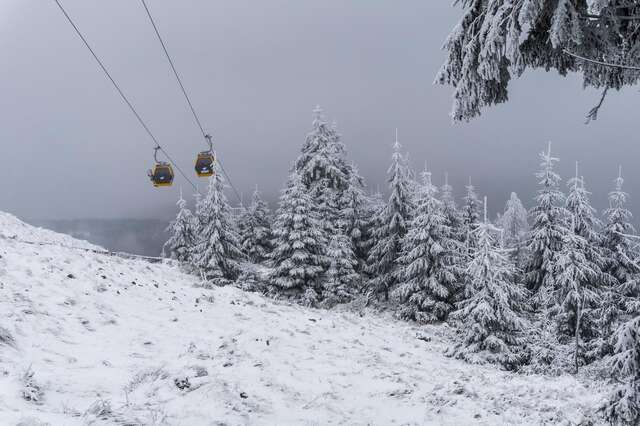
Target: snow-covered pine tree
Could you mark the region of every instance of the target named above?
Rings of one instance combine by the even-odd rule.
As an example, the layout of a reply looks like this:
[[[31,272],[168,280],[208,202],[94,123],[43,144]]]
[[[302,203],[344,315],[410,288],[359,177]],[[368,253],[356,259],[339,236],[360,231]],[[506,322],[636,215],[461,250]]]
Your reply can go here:
[[[311,197],[299,174],[294,169],[289,177],[286,188],[282,193],[272,230],[274,248],[271,254],[271,258],[274,268],[270,277],[277,292],[288,296],[299,297],[306,294],[310,304],[319,296],[320,282],[323,271],[322,265],[327,244],[318,213],[314,210]]]
[[[369,198],[371,209],[373,211],[379,211],[383,209],[386,205],[383,194],[382,193],[378,187],[375,192],[371,194]]]
[[[335,233],[337,228],[345,225],[341,212],[340,205],[341,200],[340,197],[341,192],[329,187],[329,179],[325,178],[321,178],[313,183],[309,189],[312,203],[312,207],[316,212],[321,224],[321,229],[325,234],[324,240],[328,242],[331,236]]]
[[[354,294],[356,294],[360,286],[360,277],[355,268],[357,267],[358,261],[352,247],[352,239],[339,228],[337,232],[332,236],[328,248],[327,257],[329,262],[329,266],[323,286],[322,296],[327,306],[332,306],[338,303],[343,303],[349,301]]]
[[[246,208],[242,215],[240,231],[241,237],[241,245],[244,252],[252,262],[261,263],[267,259],[272,249],[271,238],[270,211],[267,203],[261,197],[260,192],[256,186],[250,206]]]
[[[476,230],[478,244],[468,268],[469,283],[465,288],[465,299],[457,303],[457,309],[449,315],[458,325],[463,334],[462,342],[449,350],[449,354],[471,362],[480,362],[484,359],[502,364],[507,368],[515,368],[522,360],[521,349],[524,343],[521,334],[525,326],[521,313],[525,306],[526,289],[515,284],[513,278],[515,271],[513,265],[495,239],[497,229],[486,220],[486,196],[485,198],[485,218]]]
[[[516,193],[512,192],[509,199],[506,204],[504,212],[500,218],[499,225],[502,229],[504,246],[512,250],[512,257],[520,267],[524,260],[524,247],[529,230],[528,217],[528,213],[522,204]]]
[[[325,180],[327,188],[345,188],[349,178],[347,172],[349,168],[345,158],[344,147],[340,140],[338,133],[327,124],[323,116],[322,109],[318,106],[314,111],[314,118],[311,131],[306,137],[301,154],[295,162],[295,168],[306,186],[311,190],[315,182]]]
[[[202,225],[206,219],[200,217],[202,213],[199,208],[202,202],[202,196],[198,190],[194,195],[195,203],[195,207],[193,215],[195,224],[196,235],[200,235],[202,230]]]
[[[566,336],[563,340],[567,341],[566,337],[573,337],[575,345],[574,354],[575,369],[578,370],[580,359],[584,357],[581,340],[586,336],[593,337],[594,332],[592,315],[593,311],[592,306],[597,302],[597,294],[590,284],[597,277],[598,273],[592,262],[587,258],[588,244],[585,238],[573,232],[567,232],[564,237],[561,250],[558,254],[554,264],[554,271],[557,288],[554,295],[556,306],[551,311],[555,319],[561,337]]]
[[[239,261],[245,258],[240,247],[240,241],[232,213],[224,192],[225,183],[218,170],[208,181],[208,190],[206,195],[199,200],[197,207],[197,215],[199,219],[199,230],[198,241],[195,246],[194,253],[195,264],[199,267],[206,279],[216,284],[223,284],[230,280],[234,280],[240,272]]]
[[[625,206],[628,195],[623,189],[623,180],[621,167],[615,182],[614,190],[609,193],[609,207],[604,212],[605,222],[602,234],[602,244],[605,263],[602,270],[611,277],[611,283],[601,287],[601,306],[599,314],[599,326],[602,339],[599,345],[600,355],[610,354],[613,350],[608,338],[618,326],[621,317],[626,313],[640,312],[640,269],[635,261],[636,257],[630,236],[635,235],[635,229],[631,222],[632,214]]]
[[[421,185],[419,181],[420,178],[412,166],[409,153],[404,156],[405,169],[407,170],[408,184],[411,201],[417,198],[420,191]],[[397,128],[396,131],[397,134]],[[426,169],[426,163],[425,166]]]
[[[242,200],[239,209],[238,207],[239,213],[234,217],[236,229],[238,233],[240,242],[240,246],[243,251],[246,256],[247,254],[243,244],[251,227],[252,221],[252,216],[250,212],[248,207],[244,205]]]
[[[346,159],[346,152],[336,128],[328,125],[324,118],[321,107],[316,107],[311,132],[307,135],[300,155],[295,163],[295,168],[305,186],[312,195],[313,207],[323,222],[323,228],[327,233],[327,239],[335,231],[334,227],[340,225],[340,203],[343,198],[343,192],[348,188],[350,181],[351,168]]]
[[[566,203],[566,207],[568,211],[572,216],[574,232],[580,235],[584,238],[595,248],[599,248],[602,244],[599,230],[601,223],[597,216],[596,210],[591,205],[589,197],[590,194],[586,188],[584,178],[578,176],[578,164],[576,161],[576,175],[567,182],[568,192]],[[599,255],[599,253],[594,253],[594,255]]]
[[[554,170],[554,166],[559,160],[551,155],[551,144],[549,143],[548,149],[540,154],[540,169],[536,174],[541,186],[535,198],[536,205],[531,210],[532,223],[528,238],[527,248],[530,255],[525,271],[525,278],[530,290],[536,293],[536,305],[546,305],[553,303],[551,295],[556,288],[555,262],[560,251],[566,234],[570,232],[567,223],[568,213],[564,205],[565,197],[559,188],[560,176]]]
[[[402,240],[402,254],[399,259],[398,278],[399,284],[392,294],[400,300],[399,316],[404,319],[413,320],[423,323],[445,320],[454,307],[454,299],[458,291],[460,272],[458,264],[460,248],[460,243],[454,239],[442,202],[437,199],[437,188],[431,183],[431,173],[426,171],[422,173],[423,183],[417,195],[415,212],[409,223],[408,231]]]
[[[634,249],[631,239],[637,232],[631,222],[632,214],[625,206],[628,195],[623,189],[622,170],[620,166],[618,177],[615,181],[615,190],[609,193],[609,208],[604,212],[606,220],[603,232],[603,244],[609,255],[605,268],[608,273],[617,280],[620,285],[620,293],[629,298],[624,305],[637,304],[640,297],[640,269],[635,261],[637,254]],[[628,306],[626,310],[633,312],[640,312],[640,305],[636,307]]]
[[[400,151],[401,146],[396,137],[393,148],[392,163],[388,171],[389,179],[390,196],[386,204],[377,214],[375,220],[377,227],[371,231],[375,242],[370,252],[368,260],[367,272],[372,278],[369,284],[369,294],[384,294],[385,300],[388,300],[389,293],[397,281],[396,267],[401,248],[400,243],[407,231],[409,221],[413,210],[410,184],[406,162]]]
[[[455,239],[460,242],[464,242],[465,232],[463,224],[463,220],[461,212],[457,208],[452,186],[448,183],[448,173],[445,173],[445,182],[441,189],[441,198],[443,205],[443,212],[447,220],[447,224],[451,229],[452,234]]]
[[[633,319],[622,325],[617,333],[615,341],[615,355],[610,359],[609,364],[613,375],[620,383],[617,388],[603,408],[605,418],[610,425],[631,426],[637,426],[640,422],[640,316],[636,315]]]
[[[386,204],[379,189],[375,192],[368,196],[368,201],[366,205],[366,210],[367,214],[366,225],[368,232],[366,244],[368,254],[366,259],[362,264],[360,271],[361,274],[366,274],[368,278],[374,278],[371,274],[372,270],[368,262],[371,251],[377,242],[375,230],[382,226],[384,218],[382,211],[386,208]]]
[[[555,319],[562,340],[567,341],[566,336],[574,339],[574,364],[577,373],[581,361],[585,357],[584,342],[596,337],[597,331],[594,315],[598,298],[598,291],[596,284],[602,275],[598,261],[596,250],[593,246],[592,238],[596,238],[593,228],[593,211],[588,202],[588,194],[584,188],[582,180],[577,177],[577,171],[576,176],[569,181],[570,194],[567,198],[567,206],[570,217],[570,230],[564,236],[561,249],[554,263],[554,271],[556,278],[556,287],[554,294],[556,305],[550,312]]]
[[[640,297],[640,271],[636,262],[634,261],[637,255],[634,250],[631,238],[637,232],[632,224],[632,214],[625,206],[628,196],[623,190],[622,168],[619,168],[619,173],[615,181],[615,189],[609,193],[609,208],[604,211],[605,223],[603,234],[603,247],[609,252],[605,269],[620,284],[620,293],[633,299]]]
[[[464,234],[465,244],[468,254],[471,255],[477,246],[476,238],[478,234],[474,231],[479,227],[480,211],[480,203],[474,187],[471,183],[471,178],[469,178],[469,184],[465,187],[466,191],[466,195],[463,199],[462,211],[462,215]]]
[[[343,198],[340,203],[341,208],[339,225],[351,239],[353,247],[358,263],[357,271],[361,271],[366,262],[370,248],[369,222],[371,217],[371,212],[369,204],[369,200],[364,192],[363,180],[359,175],[356,167],[352,164],[352,170],[348,187],[343,193]]]
[[[335,122],[331,127],[326,123],[321,110],[318,106],[314,111],[314,117],[312,130],[307,136],[300,155],[295,163],[295,168],[311,196],[312,206],[322,223],[322,229],[326,234],[324,240],[328,241],[331,235],[335,233],[337,227],[342,227],[347,232],[354,237],[354,247],[358,255],[365,255],[361,249],[363,248],[357,240],[362,230],[356,229],[351,226],[358,226],[358,220],[353,217],[346,217],[345,212],[353,211],[358,209],[352,203],[363,185],[363,180],[352,165],[347,162],[345,148]],[[325,258],[323,262],[325,269],[329,266]]]
[[[519,247],[524,241],[529,230],[528,217],[528,213],[522,204],[516,193],[512,192],[509,199],[506,204],[505,210],[500,219],[500,225],[503,231],[504,244],[508,247],[513,248]]]
[[[584,246],[580,247],[578,241],[577,246],[571,247],[572,250],[580,250],[587,263],[584,277],[578,278],[577,284],[568,284],[564,278],[559,281],[562,300],[557,300],[561,305],[561,314],[557,319],[559,326],[559,331],[582,338],[582,342],[602,346],[598,341],[590,342],[599,336],[599,320],[604,311],[609,309],[602,302],[602,290],[614,285],[613,278],[601,270],[605,264],[602,247],[602,239],[599,229],[601,225],[596,215],[596,210],[591,206],[587,189],[583,177],[579,177],[577,161],[575,177],[568,181],[568,187],[569,191],[566,204],[571,218],[572,232],[584,240]],[[571,286],[571,292],[578,292],[582,294],[579,301],[576,294],[569,293],[567,285]],[[576,320],[580,326],[579,335],[576,331]],[[558,261],[559,271],[563,270],[561,265],[564,261]],[[590,353],[589,358],[594,355]]]
[[[170,224],[166,231],[170,233],[170,237],[163,247],[163,252],[166,256],[179,261],[187,263],[191,261],[191,256],[196,240],[196,224],[194,216],[186,206],[187,202],[182,198],[182,191],[180,191],[180,197],[177,203],[178,211],[176,218]]]
[[[333,157],[336,164],[346,178],[342,185],[339,184],[335,187],[344,189],[351,181],[351,176],[355,171],[356,175],[355,179],[359,179],[360,184],[364,185],[364,181],[362,177],[357,174],[353,167],[353,164],[347,161],[347,153],[346,148],[342,140],[342,136],[338,130],[337,122],[334,120],[331,126],[331,133],[332,137],[330,141],[329,150],[333,153]]]

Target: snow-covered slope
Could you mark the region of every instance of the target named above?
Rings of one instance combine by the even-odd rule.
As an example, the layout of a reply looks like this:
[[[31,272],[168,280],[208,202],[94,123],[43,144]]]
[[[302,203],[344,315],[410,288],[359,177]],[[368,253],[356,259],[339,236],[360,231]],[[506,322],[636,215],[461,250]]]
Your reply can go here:
[[[98,246],[94,245],[82,240],[75,239],[67,235],[54,232],[46,229],[34,227],[21,221],[14,216],[8,213],[0,212],[0,239],[13,239],[25,241],[35,242],[39,244],[54,244],[67,247],[83,248],[91,250],[97,250],[101,251],[105,249]]]
[[[279,303],[232,288],[196,289],[197,280],[170,265],[123,259],[56,245],[91,247],[85,243],[25,225],[8,215],[0,215],[0,228],[3,235],[17,235],[21,239],[48,241],[53,245],[35,245],[0,237],[0,325],[11,334],[0,343],[0,425],[149,424],[188,425],[234,424],[435,424],[465,425],[528,424],[575,424],[594,409],[606,391],[598,383],[581,382],[569,376],[557,378],[514,375],[489,367],[473,366],[442,356],[447,330],[443,327],[419,327],[374,314],[314,310]]]

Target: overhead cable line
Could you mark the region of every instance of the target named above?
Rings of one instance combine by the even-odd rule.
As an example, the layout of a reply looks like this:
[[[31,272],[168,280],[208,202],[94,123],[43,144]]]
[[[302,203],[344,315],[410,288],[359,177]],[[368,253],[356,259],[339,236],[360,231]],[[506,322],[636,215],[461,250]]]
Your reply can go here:
[[[575,58],[586,62],[595,64],[607,67],[623,69],[625,70],[640,71],[640,66],[636,66],[612,63],[590,58],[585,57],[574,53],[566,49],[563,49],[563,52],[568,55]]]
[[[165,44],[157,26],[147,5],[145,0],[140,0],[144,8],[152,26],[165,54],[188,105],[191,111],[197,125],[201,132],[203,137],[208,141],[210,141],[210,137],[204,129],[192,103],[185,88],[181,78],[177,70]],[[233,184],[220,159],[218,157],[217,161],[230,186],[233,190],[240,203],[242,203],[241,196]]]
[[[191,185],[197,192],[199,192],[197,187],[175,162],[165,149],[160,145],[157,139],[140,115],[111,75],[103,63],[92,48],[77,26],[61,4],[59,0],[54,0],[57,5],[84,44],[90,52],[102,70],[116,89],[120,96],[135,116],[138,121],[153,141],[156,147],[166,156],[169,161]]]

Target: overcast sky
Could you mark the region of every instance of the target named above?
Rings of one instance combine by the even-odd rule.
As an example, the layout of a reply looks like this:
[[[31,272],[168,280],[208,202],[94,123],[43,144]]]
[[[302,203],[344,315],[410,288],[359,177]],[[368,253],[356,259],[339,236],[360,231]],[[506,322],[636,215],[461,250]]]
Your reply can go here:
[[[577,76],[561,77],[554,73],[530,72],[512,84],[509,103],[491,109],[470,124],[450,123],[451,89],[431,84],[444,56],[441,45],[461,13],[447,1],[299,0],[151,0],[147,1],[205,127],[215,136],[215,147],[236,186],[248,197],[256,182],[269,198],[275,199],[310,127],[314,105],[321,105],[329,120],[336,120],[352,160],[358,164],[371,189],[384,183],[396,126],[400,140],[418,169],[426,161],[439,181],[447,170],[459,197],[470,174],[479,192],[487,195],[493,211],[501,210],[510,192],[517,191],[528,207],[536,187],[537,155],[550,139],[561,160],[560,172],[564,178],[572,174],[578,159],[597,208],[603,208],[619,163],[623,165],[632,208],[640,215],[640,169],[635,167],[640,149],[636,136],[638,123],[637,89],[610,94],[597,122],[584,126],[584,113],[597,101],[598,93],[583,90]],[[178,176],[173,188],[153,189],[145,174],[152,162],[152,144],[52,1],[0,0],[0,156],[2,167],[0,209],[28,219],[77,218],[165,217],[171,213],[180,187],[190,194],[188,184]],[[140,3],[133,0],[60,0],[169,153],[190,175],[195,154],[205,147]]]

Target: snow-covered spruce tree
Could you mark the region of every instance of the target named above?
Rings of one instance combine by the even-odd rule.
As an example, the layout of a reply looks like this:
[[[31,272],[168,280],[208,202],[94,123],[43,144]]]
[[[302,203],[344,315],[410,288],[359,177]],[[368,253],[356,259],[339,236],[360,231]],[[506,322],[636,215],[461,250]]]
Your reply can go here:
[[[365,256],[361,242],[357,240],[362,237],[362,229],[356,228],[360,219],[350,214],[357,214],[359,206],[362,202],[359,198],[364,181],[355,168],[346,160],[346,150],[335,125],[329,126],[324,119],[321,108],[317,107],[314,111],[314,117],[312,131],[307,135],[300,155],[295,163],[295,169],[301,177],[303,183],[311,195],[312,207],[316,212],[321,222],[326,241],[335,233],[337,227],[342,227],[353,239],[354,248],[358,256]],[[329,267],[327,259],[323,259],[322,263],[325,269]]]
[[[348,178],[346,172],[348,165],[344,157],[344,147],[340,141],[339,136],[325,121],[321,107],[316,107],[311,131],[306,137],[301,154],[295,162],[295,168],[307,188],[311,188],[315,182],[326,178],[327,188],[345,188]]]
[[[609,337],[618,326],[621,317],[627,313],[640,312],[640,268],[635,260],[636,256],[630,236],[635,235],[635,229],[631,222],[632,214],[625,206],[628,195],[623,189],[622,172],[619,168],[619,173],[615,181],[615,189],[609,193],[609,207],[604,212],[605,222],[602,234],[602,245],[604,260],[603,271],[609,276],[611,281],[601,286],[600,295],[599,329],[602,337],[598,349],[601,355],[611,354],[613,350]]]
[[[369,203],[371,207],[371,210],[375,212],[382,210],[386,205],[382,192],[381,192],[378,187],[375,192],[370,195],[369,199]]]
[[[369,200],[364,192],[364,187],[362,179],[359,175],[356,167],[352,165],[352,171],[349,184],[347,188],[343,193],[343,197],[340,203],[341,207],[340,218],[340,225],[351,239],[353,250],[358,260],[357,271],[361,271],[366,263],[370,247],[369,223],[372,213]]]
[[[506,204],[504,212],[500,218],[499,225],[502,229],[504,246],[512,250],[512,257],[516,262],[517,265],[521,265],[524,259],[524,247],[529,230],[528,217],[528,213],[522,204],[516,193],[512,192],[509,199]]]
[[[394,296],[399,299],[400,305],[398,313],[401,318],[426,323],[445,320],[454,307],[454,298],[459,289],[460,275],[459,262],[460,243],[455,240],[444,212],[443,203],[437,199],[437,188],[431,183],[431,174],[425,170],[423,174],[423,183],[417,195],[415,212],[409,223],[408,231],[402,240],[402,254],[398,261],[398,285],[393,292]]]
[[[267,203],[263,200],[257,186],[252,196],[252,201],[249,207],[243,212],[240,231],[241,237],[241,245],[244,252],[252,262],[259,263],[264,262],[268,257],[272,249],[271,238],[270,211]]]
[[[554,292],[555,307],[551,308],[551,312],[556,322],[561,341],[567,342],[569,337],[574,339],[574,365],[577,373],[581,361],[585,355],[583,347],[584,340],[594,337],[595,331],[593,316],[594,311],[593,307],[597,301],[598,295],[592,283],[596,280],[599,274],[598,267],[588,258],[589,242],[581,235],[573,231],[564,234],[562,248],[554,262],[554,271],[556,288]],[[571,224],[578,223],[574,217]]]
[[[615,287],[615,282],[609,274],[603,272],[606,262],[602,242],[602,235],[600,234],[601,222],[596,216],[596,211],[591,205],[583,177],[578,177],[578,163],[576,163],[576,176],[568,181],[569,192],[567,199],[567,209],[572,216],[573,232],[581,236],[587,243],[584,250],[584,255],[590,263],[594,274],[590,281],[584,284],[598,296],[589,304],[583,305],[582,310],[583,314],[581,320],[581,334],[584,340],[590,340],[598,336],[601,326],[609,327],[609,333],[604,339],[608,339],[612,331],[610,322],[611,308],[610,304],[601,298],[605,294],[611,294],[606,290]],[[602,342],[596,342],[598,347],[602,347]]]
[[[411,200],[415,200],[420,192],[421,186],[418,175],[412,166],[409,156],[408,152],[404,157],[405,169],[407,170],[408,184],[409,192]],[[396,132],[397,135],[397,129]]]
[[[178,211],[176,218],[170,224],[166,231],[170,233],[170,237],[164,245],[163,250],[164,255],[173,259],[186,263],[190,262],[192,253],[196,240],[196,224],[194,216],[186,206],[187,202],[183,199],[181,190],[179,199],[177,203]]]
[[[536,304],[548,306],[553,303],[551,295],[556,288],[555,261],[562,247],[562,243],[565,236],[570,231],[567,222],[568,213],[565,207],[565,197],[559,188],[560,177],[554,170],[554,166],[559,160],[551,155],[551,143],[546,151],[540,154],[540,171],[536,173],[541,189],[539,189],[535,198],[536,205],[532,208],[530,214],[532,221],[527,247],[530,254],[525,270],[525,279],[530,290],[536,293]]]
[[[625,206],[628,196],[623,190],[623,183],[622,172],[619,168],[619,174],[615,181],[615,189],[609,193],[609,208],[604,211],[605,221],[603,232],[603,246],[607,252],[605,269],[619,284],[619,294],[631,299],[626,301],[625,306],[640,298],[640,271],[635,260],[637,256],[630,237],[637,233],[632,223],[632,214]],[[639,312],[640,309],[624,309],[633,312]]]
[[[231,209],[224,193],[224,180],[218,170],[214,175],[209,178],[207,194],[199,200],[196,208],[199,225],[198,241],[194,249],[194,261],[203,273],[205,278],[215,284],[224,284],[231,280],[235,280],[240,272],[239,262],[245,258],[240,247],[240,239],[235,224]]]
[[[386,207],[386,203],[381,192],[378,190],[369,196],[366,208],[367,215],[366,225],[368,232],[366,244],[368,256],[366,260],[363,264],[360,273],[366,275],[367,284],[369,285],[367,278],[374,278],[372,274],[373,271],[369,262],[371,251],[377,242],[375,230],[380,228],[383,224],[384,216],[382,212]]]
[[[376,216],[375,221],[377,225],[372,231],[375,243],[370,252],[368,260],[367,272],[372,278],[369,283],[369,295],[376,295],[383,294],[388,301],[389,293],[397,282],[397,260],[400,255],[401,241],[407,231],[413,209],[409,177],[405,159],[400,152],[401,146],[396,138],[393,148],[392,163],[388,171],[390,194],[388,201]]]
[[[469,255],[473,253],[477,245],[476,238],[478,234],[474,231],[479,227],[480,209],[480,202],[475,191],[474,187],[471,183],[471,178],[469,178],[469,183],[466,187],[466,194],[463,199],[462,212],[463,227],[464,231],[465,246]]]
[[[345,225],[341,212],[340,205],[340,192],[330,187],[329,186],[329,179],[325,178],[321,179],[313,183],[308,190],[311,196],[312,204],[311,208],[316,212],[321,224],[321,229],[325,234],[325,240],[328,241],[331,235],[335,234],[337,228]]]
[[[327,271],[323,287],[322,296],[324,304],[329,307],[339,303],[343,303],[349,301],[354,294],[356,294],[360,286],[360,277],[356,270],[358,263],[356,256],[352,248],[352,239],[339,228],[336,233],[332,236],[328,248],[327,256],[329,263],[329,267]]]
[[[457,208],[452,186],[448,183],[448,174],[445,174],[445,182],[441,189],[441,198],[443,205],[443,212],[446,218],[447,224],[451,229],[452,234],[455,239],[460,242],[465,242],[465,230],[463,224],[463,218],[461,213]]]
[[[200,235],[202,230],[201,223],[204,223],[204,218],[199,217],[202,213],[199,208],[202,202],[202,195],[198,191],[194,194],[195,202],[195,207],[193,215],[194,219],[195,227],[195,231],[196,235]]]
[[[239,208],[239,213],[234,216],[236,229],[238,233],[240,241],[240,246],[245,254],[247,255],[246,251],[244,250],[243,243],[251,226],[252,221],[252,217],[248,206],[247,208],[241,200],[241,204]]]
[[[568,193],[566,200],[566,207],[569,213],[572,214],[573,228],[574,232],[580,235],[588,241],[594,248],[598,248],[602,245],[600,231],[601,223],[597,216],[596,210],[591,205],[589,197],[590,194],[586,188],[584,178],[578,176],[577,162],[576,164],[576,176],[567,181]],[[600,255],[597,251],[593,256]]]
[[[295,169],[300,176],[302,181],[312,196],[313,205],[325,223],[324,228],[333,233],[333,226],[338,225],[340,208],[339,203],[344,191],[349,184],[351,169],[346,160],[346,153],[337,130],[326,123],[321,109],[316,106],[311,132],[307,135],[300,155],[295,163]]]
[[[458,2],[465,10],[461,19],[449,35],[444,47],[447,52],[447,57],[436,78],[437,83],[454,86],[454,102],[452,116],[455,121],[468,120],[479,115],[484,107],[504,102],[508,99],[508,86],[513,77],[519,77],[528,68],[554,69],[563,76],[570,72],[580,72],[584,86],[604,89],[603,98],[608,88],[618,89],[638,83],[640,73],[632,69],[623,69],[624,65],[636,66],[640,61],[640,41],[636,36],[640,28],[640,4],[632,0],[565,0],[559,1],[523,0],[463,0]],[[589,112],[588,118],[596,118],[600,103]]]
[[[322,263],[325,256],[326,243],[318,213],[314,211],[311,197],[299,174],[293,169],[288,180],[287,187],[282,193],[272,230],[273,238],[273,250],[271,254],[271,259],[274,267],[270,277],[276,292],[285,296],[298,297],[306,297],[306,303],[313,304],[319,295],[323,270]]]
[[[495,239],[497,229],[486,220],[486,197],[485,199],[485,219],[476,230],[478,244],[468,268],[469,283],[465,288],[465,299],[457,303],[457,308],[449,317],[456,322],[463,335],[462,342],[448,350],[448,354],[473,362],[481,362],[485,360],[499,363],[508,368],[516,368],[522,361],[522,348],[524,341],[521,334],[525,326],[521,313],[525,306],[526,289],[514,283],[514,266]]]
[[[613,375],[620,383],[603,408],[605,418],[610,425],[631,426],[637,426],[640,422],[640,316],[636,316],[620,327],[615,339],[615,355],[608,361]]]
[[[586,357],[584,343],[597,336],[597,328],[595,316],[598,299],[598,290],[596,286],[603,274],[597,261],[593,244],[585,235],[591,235],[588,225],[590,220],[584,193],[581,189],[583,183],[577,178],[569,180],[572,189],[567,199],[571,221],[570,231],[565,234],[562,243],[562,248],[554,263],[554,273],[556,277],[556,287],[554,294],[556,306],[551,309],[551,314],[555,319],[560,335],[560,341],[567,341],[566,336],[574,339],[574,361],[576,373],[580,365],[580,360]]]

